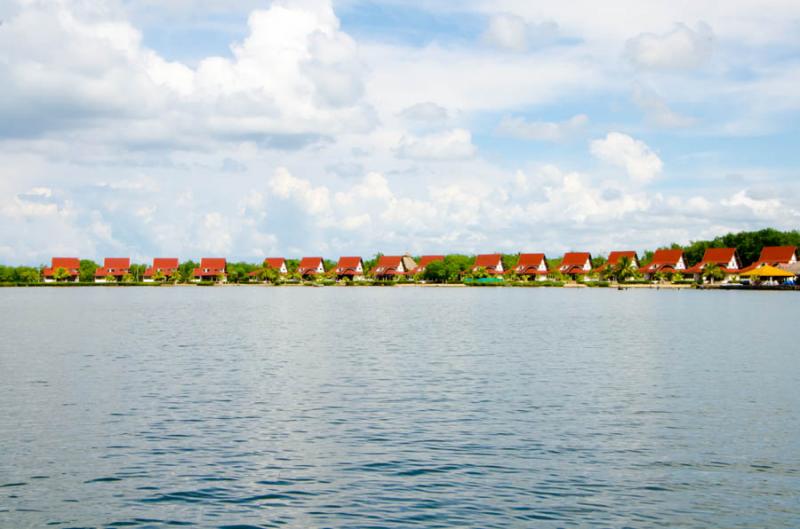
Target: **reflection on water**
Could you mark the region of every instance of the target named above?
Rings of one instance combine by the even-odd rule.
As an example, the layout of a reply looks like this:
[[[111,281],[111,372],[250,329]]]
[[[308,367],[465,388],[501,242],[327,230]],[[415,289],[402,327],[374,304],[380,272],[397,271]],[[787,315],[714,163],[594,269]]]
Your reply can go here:
[[[96,289],[1,289],[0,299],[0,527],[162,527],[197,525],[208,527],[724,527],[731,528],[796,527],[800,521],[800,423],[798,387],[800,380],[796,326],[800,298],[792,293],[533,289],[226,288]]]

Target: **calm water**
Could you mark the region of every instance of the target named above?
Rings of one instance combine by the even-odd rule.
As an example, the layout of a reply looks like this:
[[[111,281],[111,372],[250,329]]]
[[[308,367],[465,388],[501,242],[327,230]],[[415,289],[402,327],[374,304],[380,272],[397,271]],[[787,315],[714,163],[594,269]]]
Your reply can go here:
[[[800,524],[800,354],[797,327],[800,297],[792,293],[537,289],[241,288],[0,289],[0,527],[283,527],[298,528],[427,527],[664,527],[797,528]]]

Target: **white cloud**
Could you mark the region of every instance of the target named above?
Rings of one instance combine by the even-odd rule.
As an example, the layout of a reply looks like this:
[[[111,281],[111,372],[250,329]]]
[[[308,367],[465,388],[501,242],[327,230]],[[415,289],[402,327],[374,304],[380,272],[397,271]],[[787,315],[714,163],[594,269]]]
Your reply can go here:
[[[330,194],[328,189],[322,186],[318,187],[313,186],[309,181],[294,177],[286,168],[279,168],[269,183],[271,191],[278,197],[285,200],[287,199],[294,200],[299,203],[305,212],[314,215],[319,215],[328,212],[330,205]]]
[[[682,115],[672,110],[664,99],[652,90],[648,90],[640,84],[634,86],[633,97],[633,101],[645,114],[646,119],[650,122],[660,127],[673,128],[687,127],[695,124],[698,121],[692,117]]]
[[[432,102],[421,102],[408,107],[400,112],[400,116],[405,119],[412,121],[426,123],[439,123],[447,121],[450,115],[446,108]]]
[[[558,26],[552,22],[545,22],[538,24],[530,24],[522,17],[506,13],[501,13],[492,16],[483,35],[484,42],[498,48],[518,52],[526,51],[531,45],[544,43],[553,39],[557,35]]]
[[[681,23],[676,24],[672,30],[664,34],[643,33],[628,41],[625,48],[627,57],[635,66],[647,69],[679,70],[696,68],[705,63],[711,56],[714,44],[714,35],[709,25],[703,22],[698,22],[694,30]]]
[[[455,160],[471,158],[475,155],[476,151],[471,139],[471,133],[465,129],[454,129],[449,131],[421,136],[406,135],[401,138],[397,148],[397,155],[402,158],[418,160]]]
[[[506,116],[500,123],[497,128],[497,133],[501,135],[521,139],[545,141],[561,141],[581,131],[585,128],[589,121],[588,117],[583,114],[578,114],[567,120],[559,122],[528,121],[521,117],[516,117]]]
[[[644,142],[635,139],[625,134],[617,132],[611,132],[603,139],[593,140],[590,145],[591,153],[600,160],[615,166],[624,168],[631,179],[636,182],[643,183],[649,182],[658,176],[661,172],[663,165],[661,160]]]
[[[268,145],[301,146],[318,137],[345,131],[364,131],[374,126],[374,111],[363,102],[363,66],[354,40],[339,29],[338,21],[329,2],[322,0],[301,2],[276,1],[266,10],[253,11],[248,19],[249,35],[231,48],[232,58],[210,57],[200,61],[196,68],[177,62],[170,62],[143,45],[141,33],[123,19],[101,20],[87,16],[70,2],[25,4],[20,14],[4,22],[0,36],[0,81],[5,86],[0,99],[0,121],[18,124],[12,129],[0,125],[0,134],[47,134],[67,128],[88,129],[120,121],[121,126],[103,139],[145,144],[177,142],[184,146],[197,146],[210,138],[262,142]]]

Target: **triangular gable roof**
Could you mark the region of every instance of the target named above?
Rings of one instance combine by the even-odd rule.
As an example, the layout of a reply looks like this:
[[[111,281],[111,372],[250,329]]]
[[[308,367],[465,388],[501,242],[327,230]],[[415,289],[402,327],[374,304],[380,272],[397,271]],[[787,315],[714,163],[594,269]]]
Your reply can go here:
[[[606,262],[596,269],[598,271],[602,271],[609,267],[613,267],[617,265],[623,257],[627,257],[630,260],[634,267],[639,268],[640,264],[637,253],[634,251],[614,251],[610,252]]]
[[[285,258],[281,257],[269,258],[265,258],[263,265],[266,269],[266,267],[272,268],[276,270],[280,270],[280,269],[285,263]]]
[[[444,261],[445,257],[444,255],[425,255],[420,257],[419,262],[415,269],[412,271],[415,273],[420,273],[424,271],[428,265],[434,262]]]
[[[663,270],[676,270],[676,267],[683,257],[683,250],[679,249],[660,249],[655,251],[652,261],[642,270],[647,273]]]
[[[403,265],[403,256],[388,256],[384,255],[379,258],[376,266],[372,269],[371,273],[375,275],[382,276],[402,275],[408,272]]]
[[[310,274],[316,274],[318,269],[321,264],[324,272],[324,261],[322,257],[303,257],[300,262],[298,267],[298,271],[301,275]]]
[[[758,262],[761,263],[788,263],[792,260],[792,256],[796,257],[797,248],[794,246],[780,246],[776,247],[763,247]]]
[[[591,266],[591,254],[588,252],[567,252],[562,259],[559,269],[560,272],[568,274],[579,274],[589,272],[584,268],[588,260],[590,268]]]
[[[473,270],[481,267],[487,269],[487,271],[496,271],[497,269],[502,267],[502,254],[481,254],[476,256],[475,263],[473,267]]]
[[[701,273],[707,264],[712,263],[720,265],[723,271],[728,273],[738,271],[741,267],[741,262],[735,248],[707,248],[701,261],[686,271],[692,273]],[[735,267],[728,269],[728,265],[732,259],[735,259]]]
[[[524,275],[528,274],[548,274],[548,267],[545,254],[541,253],[530,253],[526,254],[524,253],[519,255],[518,263],[514,269],[515,273]],[[543,262],[546,270],[538,270]]]
[[[355,275],[358,271],[359,265],[363,274],[363,261],[361,257],[357,256],[349,256],[347,257],[340,257],[339,261],[335,270],[336,275]]]

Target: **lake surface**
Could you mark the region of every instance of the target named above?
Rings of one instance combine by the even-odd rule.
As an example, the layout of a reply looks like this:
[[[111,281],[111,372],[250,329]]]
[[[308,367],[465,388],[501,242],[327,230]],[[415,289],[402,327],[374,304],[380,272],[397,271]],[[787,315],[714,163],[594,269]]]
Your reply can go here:
[[[0,527],[237,527],[340,528],[661,527],[794,528],[800,526],[800,297],[794,293],[574,289],[288,288],[230,287],[226,288],[76,288],[0,289]]]

